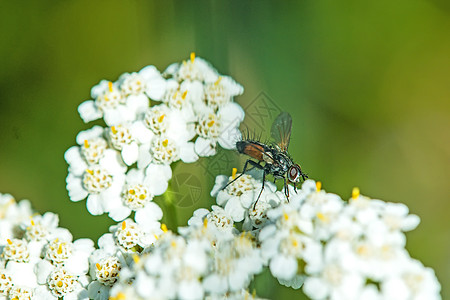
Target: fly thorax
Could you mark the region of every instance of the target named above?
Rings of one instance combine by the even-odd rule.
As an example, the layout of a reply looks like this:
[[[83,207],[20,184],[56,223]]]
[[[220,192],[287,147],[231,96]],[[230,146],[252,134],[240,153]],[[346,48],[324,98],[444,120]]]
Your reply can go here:
[[[263,161],[270,164],[274,164],[274,161],[270,156],[263,152],[262,154],[263,160]]]

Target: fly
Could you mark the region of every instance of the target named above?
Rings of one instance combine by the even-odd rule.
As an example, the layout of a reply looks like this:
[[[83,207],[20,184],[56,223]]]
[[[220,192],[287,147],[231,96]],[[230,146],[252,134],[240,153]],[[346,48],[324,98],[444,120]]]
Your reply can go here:
[[[242,173],[226,185],[223,189],[235,181],[247,171],[256,168],[263,171],[262,187],[253,208],[254,210],[264,188],[265,177],[270,173],[274,178],[274,182],[278,179],[283,179],[284,183],[284,191],[288,200],[289,196],[288,184],[293,184],[296,192],[297,185],[302,178],[304,182],[308,177],[301,169],[300,166],[293,161],[288,152],[288,148],[290,140],[292,125],[292,119],[289,113],[282,111],[277,117],[273,123],[271,129],[271,136],[273,140],[273,144],[267,144],[257,141],[249,139],[245,139],[236,143],[236,147],[238,152],[249,156],[257,161],[248,159],[245,164]],[[250,164],[251,169],[247,169]]]

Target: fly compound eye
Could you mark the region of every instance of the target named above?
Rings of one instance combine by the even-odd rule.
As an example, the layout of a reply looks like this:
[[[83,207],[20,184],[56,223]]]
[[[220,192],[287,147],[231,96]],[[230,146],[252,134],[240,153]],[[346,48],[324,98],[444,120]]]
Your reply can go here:
[[[300,171],[298,167],[296,166],[291,166],[288,171],[288,176],[289,181],[294,182],[295,182],[299,181],[299,177]]]

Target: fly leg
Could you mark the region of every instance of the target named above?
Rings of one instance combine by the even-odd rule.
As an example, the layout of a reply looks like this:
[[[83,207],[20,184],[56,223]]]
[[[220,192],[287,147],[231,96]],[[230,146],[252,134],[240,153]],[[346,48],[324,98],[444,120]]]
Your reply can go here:
[[[234,182],[238,179],[243,175],[244,175],[247,170],[248,164],[251,164],[253,167],[248,170],[251,170],[256,167],[256,168],[264,170],[264,168],[256,162],[249,159],[249,161],[248,159],[244,165],[244,167],[242,173],[234,179],[226,184],[222,189],[223,190],[228,186]]]
[[[287,182],[285,177],[283,177],[284,183],[284,187],[285,195],[289,203],[289,191]]]
[[[264,189],[264,185],[265,181],[266,173],[267,172],[266,169],[264,169],[262,181],[262,187],[257,199],[256,200],[253,206],[253,210],[255,210],[256,205]]]

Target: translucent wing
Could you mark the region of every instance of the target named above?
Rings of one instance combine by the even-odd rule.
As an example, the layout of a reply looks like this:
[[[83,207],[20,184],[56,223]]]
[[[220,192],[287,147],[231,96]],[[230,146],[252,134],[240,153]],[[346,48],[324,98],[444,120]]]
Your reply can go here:
[[[292,118],[288,112],[281,112],[277,117],[274,122],[271,129],[271,135],[273,139],[282,151],[287,151],[289,145],[291,133],[292,123]]]

